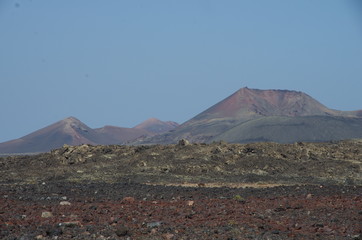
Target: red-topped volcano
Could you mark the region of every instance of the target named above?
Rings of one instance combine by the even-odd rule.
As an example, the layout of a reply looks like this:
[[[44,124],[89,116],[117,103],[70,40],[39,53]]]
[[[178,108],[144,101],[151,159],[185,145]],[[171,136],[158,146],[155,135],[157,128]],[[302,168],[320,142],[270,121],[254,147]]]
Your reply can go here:
[[[299,116],[312,116],[316,115],[321,116],[359,116],[361,111],[348,112],[333,110],[328,108],[308,95],[302,92],[286,90],[261,90],[257,89],[241,88],[233,94],[195,117],[196,119],[207,118],[237,118],[239,119],[252,118],[256,116],[288,116],[292,117]]]
[[[200,142],[208,142],[218,140],[222,140],[235,142],[264,141],[290,142],[297,141],[322,141],[335,140],[349,138],[362,137],[362,126],[361,111],[339,111],[330,109],[308,95],[302,92],[285,90],[260,90],[256,89],[242,88],[220,102],[214,105],[178,127],[170,134],[155,137],[150,139],[149,142],[172,143],[176,142],[181,138],[185,138],[191,141]],[[263,121],[254,122],[252,121],[263,119]],[[283,132],[286,136],[280,137]],[[294,127],[285,128],[286,125]],[[232,135],[232,140],[228,137]],[[254,133],[258,132],[257,137]],[[289,132],[283,131],[287,129]]]
[[[242,88],[224,100],[213,106],[200,115],[209,115],[215,117],[220,117],[224,118],[227,117],[234,118],[255,115],[269,116],[273,115],[292,116],[323,115],[331,115],[335,114],[335,111],[329,109],[306,94],[301,92],[282,90],[261,90],[245,88]]]

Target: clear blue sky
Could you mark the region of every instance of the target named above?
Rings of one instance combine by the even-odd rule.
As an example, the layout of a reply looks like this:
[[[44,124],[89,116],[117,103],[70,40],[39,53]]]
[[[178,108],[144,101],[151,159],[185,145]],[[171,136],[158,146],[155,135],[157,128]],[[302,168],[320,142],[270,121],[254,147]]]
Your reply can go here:
[[[266,89],[286,89],[304,91],[328,107],[341,110],[353,110],[362,109],[362,5],[360,0],[226,0],[184,0],[180,1],[166,0],[75,0],[0,0],[0,142],[20,137],[69,116],[74,116],[93,128],[109,125],[131,127],[151,117],[182,123],[243,87]]]

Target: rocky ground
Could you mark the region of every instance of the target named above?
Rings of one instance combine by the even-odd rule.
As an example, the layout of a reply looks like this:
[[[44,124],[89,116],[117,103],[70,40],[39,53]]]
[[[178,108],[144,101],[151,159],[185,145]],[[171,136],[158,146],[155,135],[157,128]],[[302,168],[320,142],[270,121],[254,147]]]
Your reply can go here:
[[[132,146],[93,146],[85,145],[77,147],[66,146],[48,153],[32,156],[11,156],[0,158],[0,239],[225,239],[362,239],[362,142],[355,140],[329,143],[299,143],[286,145],[270,143],[259,143],[242,145],[221,143],[205,144],[189,144],[183,141],[176,145]]]

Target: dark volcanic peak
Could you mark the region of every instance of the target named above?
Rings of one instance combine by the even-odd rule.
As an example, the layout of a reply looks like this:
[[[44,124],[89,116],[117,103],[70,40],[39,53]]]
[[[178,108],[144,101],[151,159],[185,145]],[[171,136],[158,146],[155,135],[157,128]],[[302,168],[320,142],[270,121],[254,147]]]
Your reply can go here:
[[[199,115],[209,118],[240,118],[251,117],[256,115],[263,116],[297,116],[320,115],[336,115],[335,111],[329,109],[306,94],[301,92],[286,90],[262,90],[245,88],[241,88],[240,90],[208,109]]]

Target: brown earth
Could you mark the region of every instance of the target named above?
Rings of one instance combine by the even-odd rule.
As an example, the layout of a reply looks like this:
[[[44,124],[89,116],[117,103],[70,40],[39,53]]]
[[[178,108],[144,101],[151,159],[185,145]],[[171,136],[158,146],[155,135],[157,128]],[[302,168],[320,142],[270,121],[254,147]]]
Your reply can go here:
[[[362,239],[362,141],[353,140],[339,142],[282,144],[268,143],[246,144],[227,144],[222,142],[210,144],[189,144],[185,140],[176,145],[130,146],[68,146],[35,156],[11,156],[0,158],[0,239]]]

